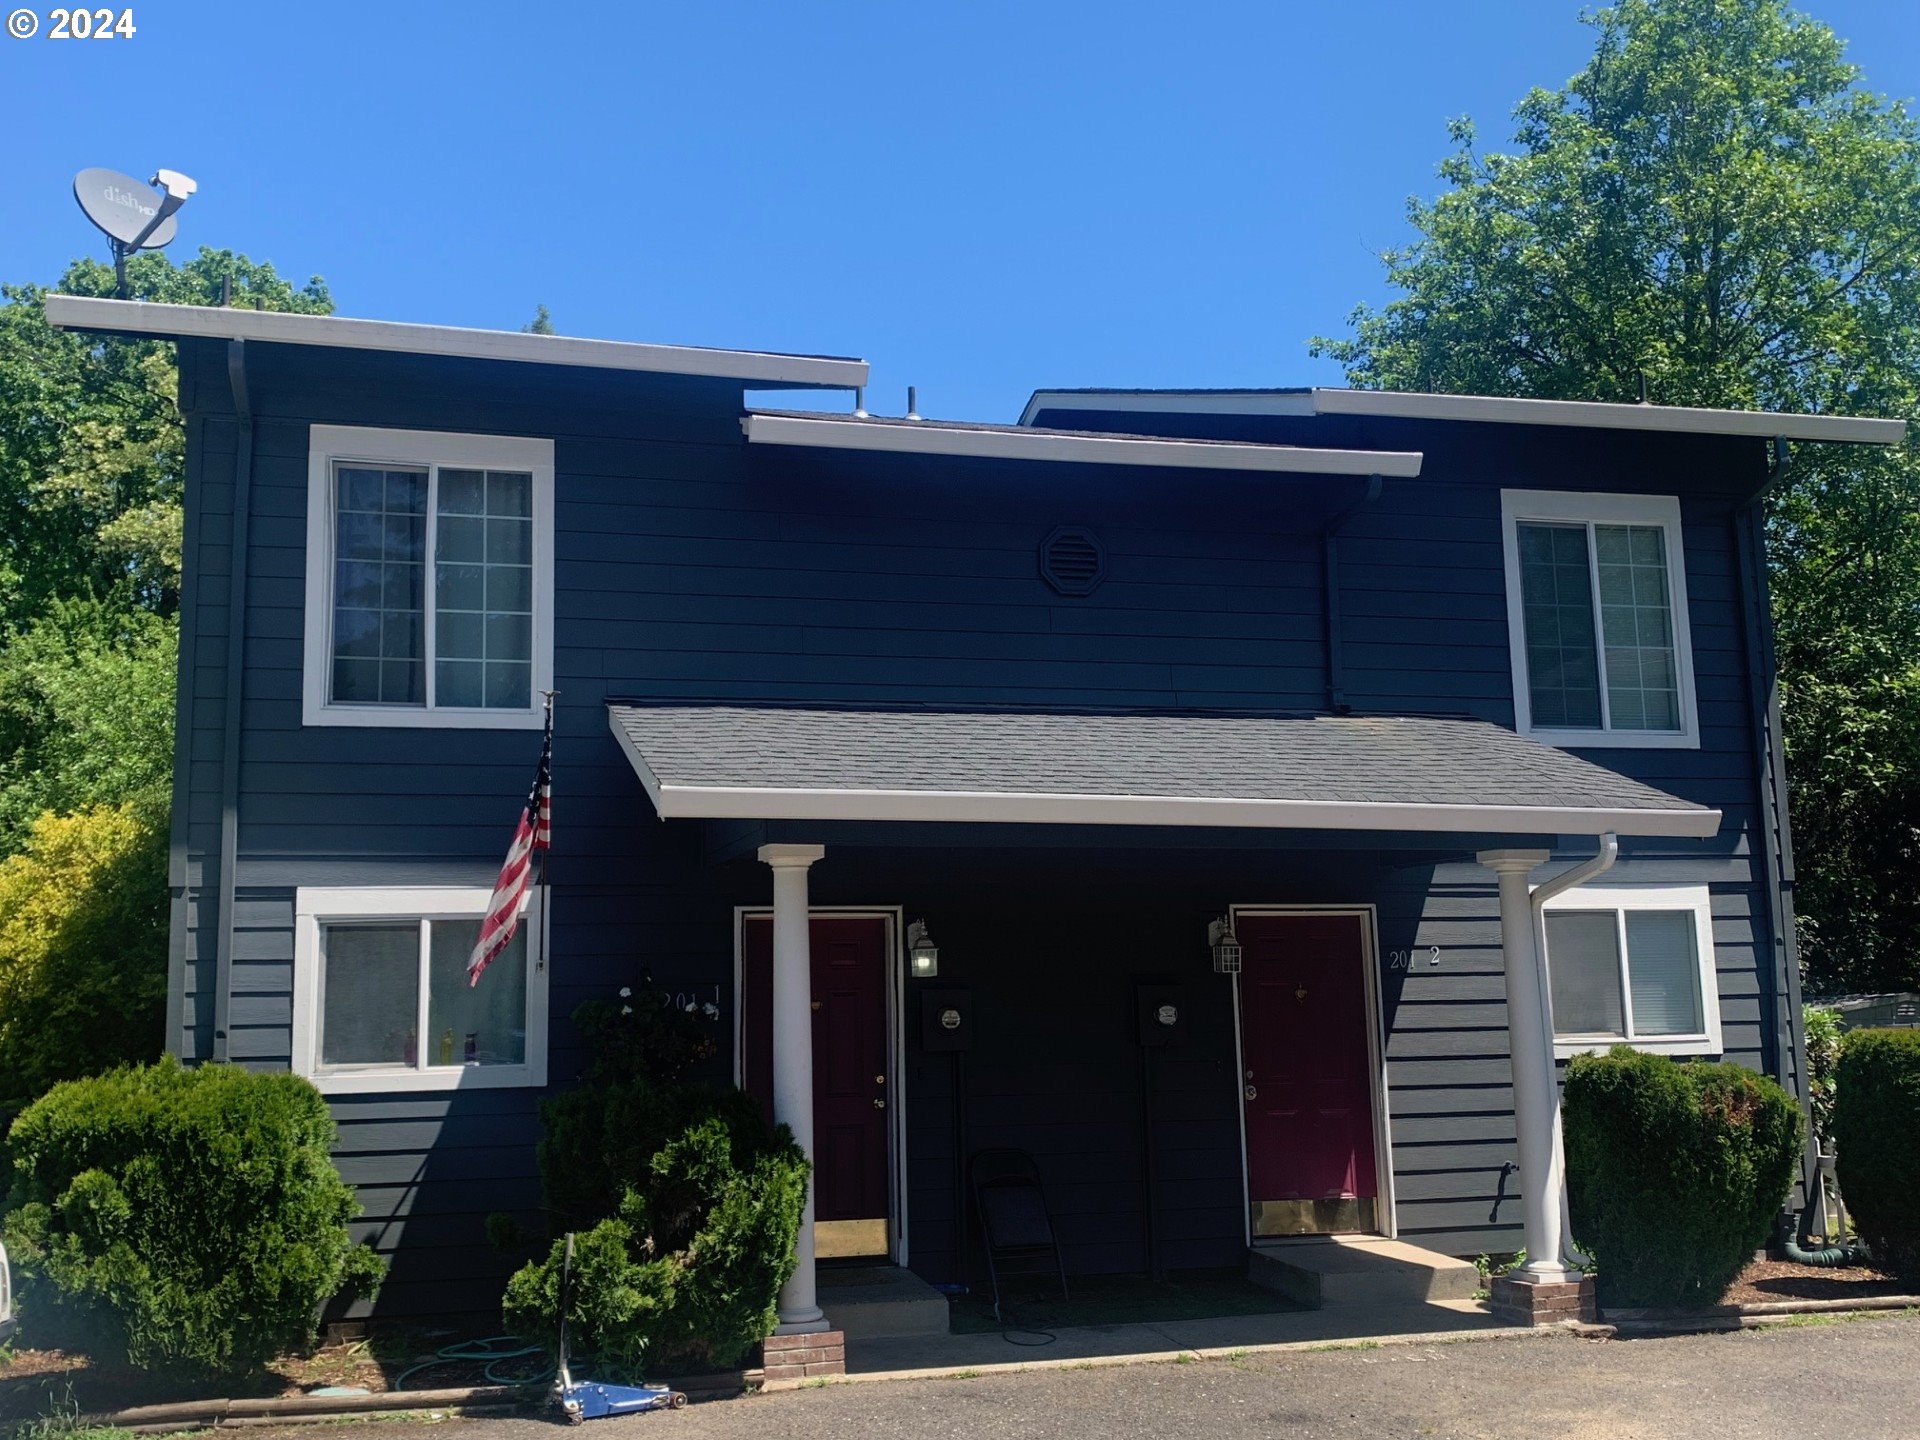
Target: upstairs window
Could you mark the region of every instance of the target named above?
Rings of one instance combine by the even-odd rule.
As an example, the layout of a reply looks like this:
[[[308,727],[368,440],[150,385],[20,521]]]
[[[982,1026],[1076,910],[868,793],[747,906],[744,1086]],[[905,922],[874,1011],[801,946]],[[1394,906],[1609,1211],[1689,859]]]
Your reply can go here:
[[[1698,739],[1678,502],[1673,497],[1506,491],[1502,494],[1510,636],[1518,730],[1552,743],[1571,746],[1697,746]]]
[[[1712,939],[1709,891],[1704,886],[1581,888],[1548,900],[1544,920],[1549,986],[1557,1052],[1564,1056],[1623,1042],[1661,1053],[1718,1054],[1722,1044]]]
[[[552,442],[506,437],[313,426],[310,460],[304,713],[307,724],[533,726],[541,722],[541,690],[551,687]]]

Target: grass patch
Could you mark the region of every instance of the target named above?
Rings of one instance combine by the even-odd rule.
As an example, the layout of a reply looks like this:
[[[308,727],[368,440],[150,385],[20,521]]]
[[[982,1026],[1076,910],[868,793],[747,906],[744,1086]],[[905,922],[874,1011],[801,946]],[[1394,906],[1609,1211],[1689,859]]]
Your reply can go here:
[[[53,1401],[43,1413],[30,1419],[17,1422],[1,1431],[8,1440],[133,1440],[133,1432],[123,1428],[90,1424],[83,1420],[81,1410],[69,1385],[64,1397]]]

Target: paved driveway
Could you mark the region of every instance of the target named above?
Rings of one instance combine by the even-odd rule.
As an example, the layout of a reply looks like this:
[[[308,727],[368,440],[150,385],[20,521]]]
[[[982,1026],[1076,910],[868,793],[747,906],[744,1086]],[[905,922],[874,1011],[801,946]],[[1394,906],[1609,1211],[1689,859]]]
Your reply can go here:
[[[1564,1336],[1289,1353],[1232,1360],[1041,1370],[944,1379],[837,1384],[796,1392],[694,1406],[681,1412],[590,1422],[581,1440],[921,1440],[1111,1440],[1139,1435],[1184,1440],[1291,1440],[1295,1437],[1446,1440],[1452,1437],[1684,1440],[1869,1440],[1920,1435],[1920,1318],[1890,1317],[1707,1336],[1602,1342]],[[555,1440],[556,1426],[537,1420],[471,1420],[425,1427],[389,1422],[374,1431],[379,1440]]]

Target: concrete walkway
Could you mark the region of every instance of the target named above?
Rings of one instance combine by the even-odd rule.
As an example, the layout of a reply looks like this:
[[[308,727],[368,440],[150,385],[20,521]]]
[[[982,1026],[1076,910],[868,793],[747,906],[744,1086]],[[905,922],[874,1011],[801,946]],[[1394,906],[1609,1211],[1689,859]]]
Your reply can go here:
[[[1205,1358],[1228,1359],[1277,1348],[1305,1348],[1361,1339],[1407,1340],[1489,1332],[1523,1335],[1531,1332],[1502,1332],[1479,1303],[1454,1301],[1392,1307],[1357,1306],[1331,1310],[1272,1313],[1180,1321],[986,1333],[848,1340],[848,1376],[858,1379],[924,1378],[1037,1367]]]

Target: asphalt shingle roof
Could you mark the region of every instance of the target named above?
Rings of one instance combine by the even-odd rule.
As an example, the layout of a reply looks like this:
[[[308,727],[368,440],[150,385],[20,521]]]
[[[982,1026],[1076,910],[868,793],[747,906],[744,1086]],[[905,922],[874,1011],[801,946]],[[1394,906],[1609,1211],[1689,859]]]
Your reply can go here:
[[[661,813],[801,815],[803,794],[1005,797],[1040,796],[1346,807],[1456,807],[1540,813],[1542,833],[1595,833],[1584,821],[1588,811],[1624,833],[1711,834],[1718,815],[1573,755],[1482,721],[1452,718],[837,709],[724,705],[614,705],[609,720],[652,790],[676,797]],[[694,792],[790,792],[786,805],[754,812],[745,799],[702,810]],[[837,807],[818,807],[815,818],[841,818],[851,813],[844,798]],[[1435,828],[1527,828],[1470,823]],[[935,818],[994,818],[973,812]]]

